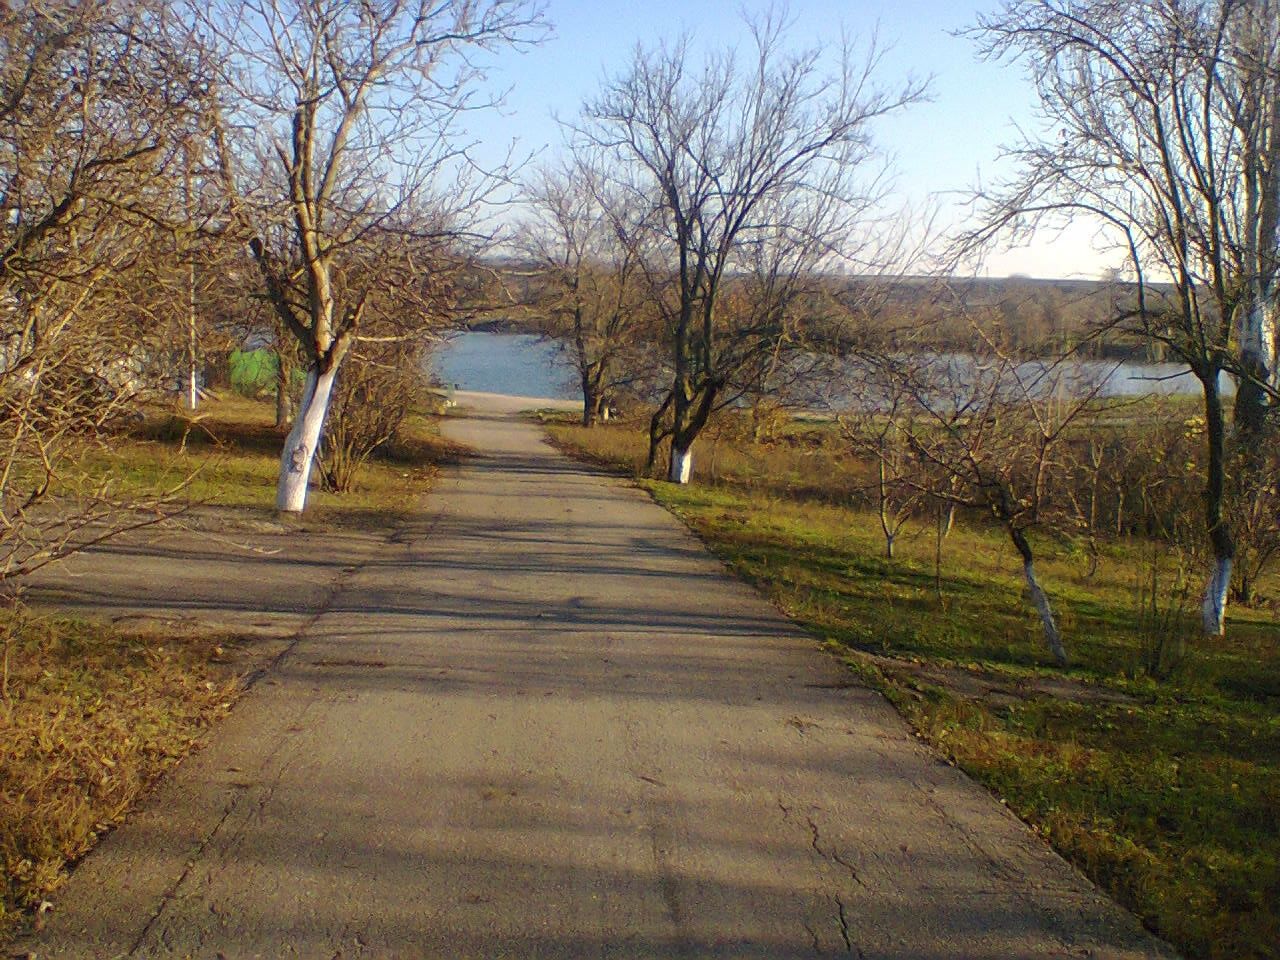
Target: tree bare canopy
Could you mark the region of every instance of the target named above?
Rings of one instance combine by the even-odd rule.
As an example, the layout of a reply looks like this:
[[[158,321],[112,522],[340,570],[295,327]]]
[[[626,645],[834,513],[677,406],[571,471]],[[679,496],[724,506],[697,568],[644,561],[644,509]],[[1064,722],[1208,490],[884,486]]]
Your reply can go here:
[[[1216,559],[1202,606],[1205,632],[1221,633],[1236,546],[1228,510],[1230,433],[1219,373],[1231,370],[1241,381],[1235,405],[1235,430],[1244,447],[1259,444],[1270,423],[1277,382],[1276,327],[1280,319],[1277,281],[1280,216],[1280,4],[1273,0],[1084,0],[1012,0],[998,13],[981,18],[974,32],[987,56],[1025,60],[1038,90],[1045,132],[1012,148],[1020,169],[1016,178],[984,195],[984,225],[963,239],[968,249],[1000,237],[1017,241],[1036,228],[1086,216],[1101,224],[1100,240],[1122,251],[1137,282],[1136,299],[1121,312],[1120,321],[1168,348],[1169,355],[1187,364],[1203,386],[1208,442],[1205,527]]]
[[[524,194],[532,215],[521,229],[520,246],[537,273],[537,291],[533,302],[544,330],[562,342],[582,386],[584,426],[592,426],[608,411],[609,399],[636,383],[643,336],[651,332],[643,263],[646,244],[651,243],[652,208],[636,204],[636,197],[611,187],[595,151],[580,151],[559,167],[544,167],[527,181]]]
[[[296,337],[308,366],[305,390],[281,459],[277,507],[300,512],[338,367],[362,331],[380,289],[409,275],[427,304],[438,299],[431,264],[450,238],[459,244],[479,205],[499,181],[470,164],[457,127],[464,112],[475,107],[476,55],[533,39],[540,13],[534,0],[397,0],[359,4],[338,0],[215,0],[196,11],[223,64],[220,137],[224,179],[262,279],[262,290],[286,329]],[[400,331],[378,335],[413,337],[430,312],[406,308],[396,318]]]
[[[890,93],[873,86],[880,55],[874,46],[861,59],[851,48],[791,50],[783,16],[773,13],[752,24],[749,56],[725,51],[693,65],[689,38],[636,52],[631,64],[585,104],[574,137],[611,157],[610,175],[619,189],[657,210],[659,241],[645,265],[653,300],[665,324],[672,385],[652,424],[651,437],[671,436],[670,479],[686,483],[691,472],[691,447],[713,411],[751,386],[743,381],[770,366],[760,362],[793,334],[796,298],[804,295],[815,271],[873,259],[865,231],[882,198],[884,183],[870,131],[875,121],[923,97],[924,85],[913,81]],[[726,309],[726,293],[742,283],[752,288],[735,310]]]
[[[159,350],[163,323],[150,311],[165,272],[161,251],[172,251],[187,146],[198,129],[206,88],[199,51],[163,0],[53,1],[0,5],[0,580],[20,575],[122,528],[158,517],[129,511],[112,497],[109,485],[91,482],[69,455],[69,441],[90,437],[131,409]]]
[[[1071,433],[1097,416],[1103,377],[1090,377],[1069,353],[1046,359],[1021,354],[993,337],[974,322],[972,353],[955,357],[930,348],[926,338],[912,352],[872,355],[866,361],[892,385],[887,417],[899,431],[918,466],[904,475],[921,496],[987,513],[1006,534],[1020,558],[1029,596],[1041,621],[1046,646],[1060,666],[1068,665],[1067,651],[1048,598],[1037,576],[1031,534],[1036,528],[1069,526],[1060,489],[1070,484]]]

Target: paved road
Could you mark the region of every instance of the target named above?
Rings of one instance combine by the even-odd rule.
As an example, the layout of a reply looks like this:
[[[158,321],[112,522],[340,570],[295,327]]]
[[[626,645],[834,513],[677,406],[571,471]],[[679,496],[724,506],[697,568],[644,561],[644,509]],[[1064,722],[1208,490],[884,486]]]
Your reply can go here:
[[[249,693],[214,740],[78,869],[34,949],[40,957],[101,957],[792,958],[849,955],[870,958],[1148,957],[1162,955],[1157,945],[977,787],[922,749],[883,700],[857,685],[752,591],[730,578],[668,514],[624,484],[586,471],[549,451],[535,429],[494,412],[452,422],[449,432],[481,453],[445,475],[424,522],[364,557],[279,666]]]

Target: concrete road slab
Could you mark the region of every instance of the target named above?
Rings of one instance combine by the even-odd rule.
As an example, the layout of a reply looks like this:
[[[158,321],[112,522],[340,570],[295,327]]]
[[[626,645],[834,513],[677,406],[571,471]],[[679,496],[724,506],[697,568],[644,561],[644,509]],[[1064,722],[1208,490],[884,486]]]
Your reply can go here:
[[[178,518],[173,524],[137,530],[41,570],[24,582],[23,599],[30,607],[134,625],[186,624],[197,629],[266,636],[293,636],[323,609],[344,577],[385,548],[393,530],[318,529],[308,524],[281,523],[273,518],[217,508]]]
[[[751,589],[729,576],[678,523],[636,489],[565,460],[544,444],[537,429],[481,402],[447,429],[479,454],[445,473],[422,521],[361,556],[298,643],[248,695],[216,737],[75,872],[44,931],[26,945],[40,957],[802,958],[845,955],[868,958],[1156,957],[1173,955],[1059,858],[987,793],[918,744],[886,701],[861,686]]]

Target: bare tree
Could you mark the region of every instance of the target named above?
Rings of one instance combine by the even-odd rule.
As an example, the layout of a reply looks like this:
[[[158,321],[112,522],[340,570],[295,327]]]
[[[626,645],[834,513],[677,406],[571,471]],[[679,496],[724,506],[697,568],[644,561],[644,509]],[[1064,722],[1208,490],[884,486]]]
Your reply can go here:
[[[1011,152],[1021,166],[1017,178],[985,195],[984,225],[964,239],[967,247],[1001,236],[1017,240],[1038,227],[1087,216],[1103,226],[1136,279],[1136,298],[1121,311],[1120,321],[1166,348],[1168,357],[1186,363],[1202,386],[1207,425],[1205,526],[1215,559],[1201,608],[1204,632],[1221,634],[1236,547],[1228,503],[1229,427],[1220,374],[1231,369],[1241,377],[1234,426],[1246,446],[1260,443],[1276,386],[1277,254],[1280,201],[1280,7],[1275,0],[1071,0],[1011,0],[999,13],[980,18],[975,32],[986,55],[1024,60],[1038,89],[1044,135],[1032,135]]]
[[[335,381],[328,424],[317,456],[322,482],[331,491],[344,492],[353,488],[359,471],[378,450],[393,440],[415,404],[421,401],[427,382],[427,355],[433,341],[429,336],[401,336],[405,314],[415,315],[414,330],[420,332],[445,326],[455,306],[454,278],[459,268],[444,247],[436,258],[429,260],[429,250],[414,242],[420,258],[411,262],[387,248],[363,268],[382,272],[383,286],[369,293],[361,335],[355,342]]]
[[[1066,649],[1048,597],[1037,575],[1031,532],[1061,519],[1055,483],[1068,473],[1064,464],[1070,434],[1096,412],[1102,379],[1085,380],[1070,353],[1047,359],[1018,353],[986,332],[984,323],[971,321],[973,352],[968,355],[949,355],[932,348],[923,337],[908,350],[865,353],[860,360],[874,371],[874,380],[886,386],[894,433],[899,434],[918,464],[916,470],[900,470],[899,480],[915,486],[919,497],[985,512],[999,525],[1019,555],[1028,592],[1039,617],[1048,649],[1062,667],[1068,664]]]
[[[296,338],[309,368],[297,415],[281,456],[277,509],[294,512],[304,509],[308,482],[339,365],[361,336],[370,302],[395,277],[429,267],[445,237],[459,238],[496,181],[470,164],[455,128],[461,113],[474,107],[475,55],[529,39],[539,17],[533,0],[390,0],[378,4],[327,0],[216,0],[195,10],[221,56],[223,104],[219,134],[224,176],[238,224],[244,229],[268,299],[284,327]],[[399,317],[398,336],[413,337],[418,319],[412,310]]]
[[[913,455],[912,440],[916,432],[912,420],[916,413],[911,378],[899,376],[896,364],[856,363],[848,376],[838,378],[840,398],[836,413],[842,434],[852,447],[872,464],[874,473],[870,486],[877,517],[884,538],[886,557],[892,560],[900,533],[926,500],[927,484],[921,482],[920,466]]]
[[[154,499],[148,512],[114,495],[109,482],[94,478],[75,455],[105,428],[136,410],[138,398],[152,388],[156,357],[164,351],[163,257],[170,255],[175,218],[180,218],[181,159],[203,105],[200,51],[162,0],[98,0],[82,2],[50,2],[0,5],[0,580],[19,576],[129,527],[156,521],[165,514]]]
[[[656,305],[665,322],[672,384],[652,423],[651,437],[671,436],[670,480],[687,483],[692,469],[692,444],[726,394],[744,389],[743,378],[794,329],[794,300],[817,266],[841,258],[855,259],[855,235],[879,202],[883,186],[869,132],[874,121],[922,97],[923,84],[909,82],[893,94],[877,90],[871,84],[880,60],[875,49],[860,61],[849,48],[790,50],[783,17],[773,12],[750,26],[754,46],[745,61],[730,51],[708,57],[699,69],[692,64],[688,38],[650,50],[639,47],[628,69],[606,83],[602,92],[584,105],[576,136],[611,154],[616,165],[615,180],[660,210],[660,246],[648,269]],[[725,290],[745,274],[756,282],[750,309],[722,310]]]
[[[594,157],[581,150],[560,167],[543,167],[525,186],[525,197],[533,215],[522,230],[521,248],[532,261],[540,282],[534,303],[542,328],[561,343],[568,354],[582,388],[584,426],[593,426],[608,410],[609,400],[634,383],[639,366],[637,345],[648,311],[641,260],[650,225],[650,210],[637,209],[633,199],[611,188]]]

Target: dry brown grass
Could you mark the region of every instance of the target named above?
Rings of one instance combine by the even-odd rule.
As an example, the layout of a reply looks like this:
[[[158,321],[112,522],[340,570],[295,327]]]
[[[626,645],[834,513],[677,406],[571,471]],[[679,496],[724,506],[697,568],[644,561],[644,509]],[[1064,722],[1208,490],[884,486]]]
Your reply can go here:
[[[30,615],[17,609],[0,612],[0,853],[0,937],[55,892],[72,864],[85,854],[105,831],[118,824],[158,778],[188,754],[232,705],[241,688],[239,679],[262,652],[233,636],[130,633],[102,625]],[[281,438],[267,403],[231,397],[205,405],[195,417],[183,411],[158,410],[127,434],[87,442],[82,459],[98,477],[108,477],[120,496],[145,494],[195,474],[183,493],[193,501],[236,510],[271,511]],[[361,474],[359,489],[344,496],[313,490],[306,516],[307,524],[386,528],[412,513],[431,485],[441,461],[462,452],[440,437],[431,418],[417,415]]]
[[[755,443],[748,437],[749,423],[746,417],[730,412],[719,415],[700,436],[693,466],[693,483],[745,486],[776,497],[842,504],[866,500],[873,479],[869,467],[851,453],[847,444],[833,443],[830,424],[789,422],[770,443]],[[606,469],[641,477],[647,452],[646,421],[634,419],[588,429],[580,426],[572,415],[543,414],[551,441],[579,457]]]
[[[237,665],[241,645],[233,637],[132,635],[81,622],[32,616],[18,609],[0,614],[0,637],[3,641],[3,680],[0,687],[0,851],[4,869],[0,898],[0,934],[25,912],[35,909],[60,886],[69,864],[84,856],[101,834],[118,824],[150,784],[187,754],[230,707],[240,690]]]
[[[232,395],[204,404],[196,414],[182,409],[153,410],[134,431],[91,446],[85,454],[96,476],[110,476],[119,495],[143,495],[171,487],[189,477],[182,496],[194,503],[272,510],[283,434],[275,428],[273,405]],[[393,524],[404,519],[432,484],[441,463],[464,454],[461,448],[439,436],[435,417],[417,414],[409,416],[396,438],[379,450],[357,475],[353,490],[338,494],[313,487],[308,496],[307,523]]]

